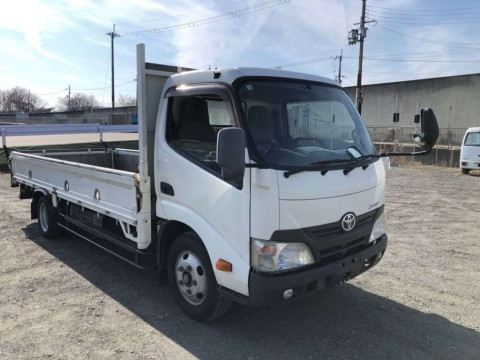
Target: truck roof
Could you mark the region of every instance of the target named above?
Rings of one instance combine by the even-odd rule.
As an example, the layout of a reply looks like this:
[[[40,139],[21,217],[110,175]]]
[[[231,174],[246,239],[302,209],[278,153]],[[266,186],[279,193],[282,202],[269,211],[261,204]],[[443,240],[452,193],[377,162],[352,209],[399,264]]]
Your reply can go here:
[[[284,78],[319,82],[340,87],[338,83],[328,78],[304,73],[274,69],[247,67],[240,67],[238,68],[221,68],[209,70],[199,70],[189,71],[174,75],[171,76],[172,85],[176,85],[209,82],[219,82],[232,84],[236,79],[244,77],[261,77]],[[214,77],[214,73],[219,73],[221,74],[216,80]]]
[[[475,132],[480,132],[480,127],[470,127],[472,128],[468,128],[466,132],[466,133]]]

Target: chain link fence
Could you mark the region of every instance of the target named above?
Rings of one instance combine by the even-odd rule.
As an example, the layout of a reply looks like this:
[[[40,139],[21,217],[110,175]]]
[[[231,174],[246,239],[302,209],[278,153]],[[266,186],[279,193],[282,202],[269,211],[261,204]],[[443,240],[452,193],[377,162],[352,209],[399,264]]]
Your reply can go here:
[[[436,145],[429,155],[406,157],[392,157],[391,160],[392,165],[422,164],[449,167],[458,167],[460,159],[460,150],[462,143],[467,128],[441,128]],[[405,152],[418,151],[421,149],[413,143],[410,138],[410,134],[418,134],[421,132],[420,127],[398,127],[376,126],[366,126],[377,148],[381,152]]]

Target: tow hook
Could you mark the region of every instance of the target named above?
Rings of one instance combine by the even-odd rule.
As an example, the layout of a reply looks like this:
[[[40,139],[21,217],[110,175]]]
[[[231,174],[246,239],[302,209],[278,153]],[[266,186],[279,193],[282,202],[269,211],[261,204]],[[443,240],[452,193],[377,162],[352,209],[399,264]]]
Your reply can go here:
[[[338,282],[337,281],[337,285],[340,285],[345,283],[351,279],[351,272],[348,272],[343,275],[343,279]]]

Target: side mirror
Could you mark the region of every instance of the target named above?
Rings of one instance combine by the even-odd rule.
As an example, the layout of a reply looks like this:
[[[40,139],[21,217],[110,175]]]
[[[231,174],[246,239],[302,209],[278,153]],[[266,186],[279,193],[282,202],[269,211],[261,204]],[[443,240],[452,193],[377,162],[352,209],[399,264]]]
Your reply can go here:
[[[437,140],[439,136],[439,129],[437,121],[433,110],[429,108],[421,109],[420,121],[421,119],[421,135],[415,134],[411,134],[410,136],[413,142],[420,146],[424,148],[422,151],[416,152],[407,152],[389,153],[385,152],[377,156],[380,157],[395,156],[411,156],[426,155],[430,153]]]
[[[224,128],[219,131],[217,139],[217,151],[216,149],[217,162],[222,171],[222,176],[225,181],[238,181],[243,179],[245,171],[245,151],[246,143],[244,130],[239,128]]]
[[[413,141],[417,144],[424,147],[428,150],[432,149],[436,142],[439,136],[439,129],[435,114],[431,108],[426,108],[421,110],[421,127],[422,135],[412,134],[410,136]]]

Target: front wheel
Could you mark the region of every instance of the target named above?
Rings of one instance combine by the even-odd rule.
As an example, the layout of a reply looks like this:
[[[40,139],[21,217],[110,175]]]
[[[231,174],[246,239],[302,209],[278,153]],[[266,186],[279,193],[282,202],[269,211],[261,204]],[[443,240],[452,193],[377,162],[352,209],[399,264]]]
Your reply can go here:
[[[177,303],[184,313],[196,320],[201,321],[211,321],[225,314],[231,305],[231,301],[223,297],[218,293],[216,280],[209,257],[199,237],[193,231],[179,235],[175,240],[170,249],[168,259],[168,271],[169,281]]]
[[[462,169],[462,174],[467,175],[469,174],[470,170],[471,169]]]

